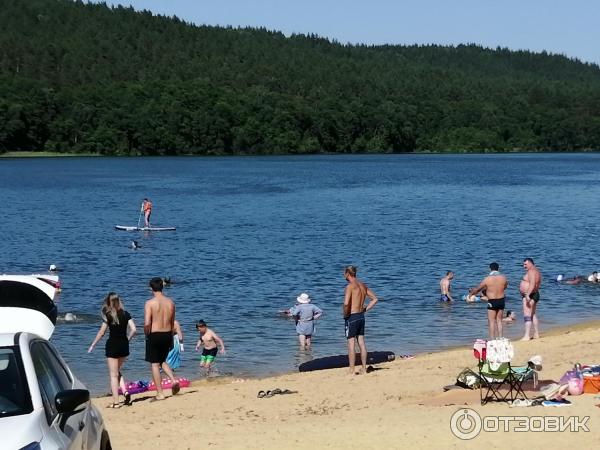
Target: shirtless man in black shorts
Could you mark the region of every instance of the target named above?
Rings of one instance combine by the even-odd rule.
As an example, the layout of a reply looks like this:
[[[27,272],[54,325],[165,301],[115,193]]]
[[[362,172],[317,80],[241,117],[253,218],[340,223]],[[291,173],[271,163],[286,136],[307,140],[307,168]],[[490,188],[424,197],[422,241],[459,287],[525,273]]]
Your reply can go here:
[[[179,384],[175,378],[172,370],[166,362],[167,356],[173,344],[173,334],[175,315],[175,305],[173,301],[162,293],[163,287],[163,279],[156,277],[150,280],[150,287],[153,293],[153,297],[146,302],[145,309],[144,332],[146,336],[146,349],[145,360],[151,363],[153,381],[155,382],[157,393],[155,400],[165,400],[161,383],[160,368],[162,368],[165,373],[172,381],[172,395],[178,394],[180,388]]]
[[[375,306],[378,300],[374,293],[363,283],[356,278],[357,268],[354,266],[347,266],[344,273],[344,276],[348,283],[345,292],[345,297],[343,307],[343,314],[345,321],[345,331],[347,340],[349,361],[349,370],[351,374],[355,373],[355,341],[357,338],[361,353],[362,372],[366,373],[367,350],[364,338],[365,321],[364,314]],[[364,306],[365,299],[368,295],[370,299],[368,306]]]
[[[537,310],[538,303],[540,299],[540,295],[539,290],[541,285],[542,279],[541,273],[534,263],[532,258],[525,258],[523,262],[523,266],[526,271],[521,282],[519,287],[522,297],[523,309],[523,313],[525,325],[525,332],[522,340],[531,340],[531,329],[533,324],[533,338],[539,338],[539,334]]]
[[[491,271],[487,277],[480,283],[478,287],[470,289],[469,292],[472,296],[485,289],[488,299],[487,307],[488,311],[488,326],[490,339],[494,339],[502,336],[503,332],[502,320],[505,307],[505,291],[508,285],[506,277],[499,272],[499,266],[495,261],[489,265]]]

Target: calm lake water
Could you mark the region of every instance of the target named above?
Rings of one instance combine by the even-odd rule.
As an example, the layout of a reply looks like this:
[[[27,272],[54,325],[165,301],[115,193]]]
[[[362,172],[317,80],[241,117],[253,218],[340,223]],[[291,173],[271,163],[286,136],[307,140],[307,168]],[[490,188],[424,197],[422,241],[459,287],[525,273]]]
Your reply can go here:
[[[69,158],[0,160],[1,238],[0,273],[30,273],[44,271],[52,262],[62,268],[63,292],[59,298],[59,313],[73,312],[86,320],[75,324],[59,324],[52,339],[80,378],[95,392],[107,392],[108,380],[102,341],[92,354],[85,353],[100,325],[99,312],[103,296],[111,289],[120,293],[142,334],[144,301],[151,296],[147,284],[152,276],[171,276],[175,283],[166,292],[177,302],[177,316],[184,329],[186,350],[180,376],[198,377],[195,320],[204,319],[225,341],[228,353],[217,358],[217,373],[239,376],[256,376],[296,370],[298,364],[311,358],[346,352],[341,309],[344,288],[343,265],[357,264],[360,276],[380,297],[380,303],[367,317],[367,343],[370,350],[392,350],[399,354],[418,353],[470,342],[487,334],[485,304],[439,304],[438,282],[448,269],[456,272],[453,289],[457,298],[487,274],[489,261],[498,261],[510,282],[507,308],[517,310],[519,320],[508,327],[508,336],[519,337],[523,326],[517,290],[524,256],[533,257],[545,277],[539,309],[542,329],[596,318],[600,286],[567,286],[551,281],[557,274],[587,274],[600,268],[598,257],[598,218],[600,214],[600,154],[420,155],[216,158]],[[293,322],[279,317],[277,311],[294,305],[296,296],[305,290],[326,313],[317,325],[312,353],[299,352]],[[153,225],[178,227],[176,232],[141,234],[113,230],[115,225],[137,225],[140,202],[146,195],[154,202]],[[149,368],[143,360],[144,340],[142,335],[132,340],[132,354],[124,370],[128,379],[149,378]],[[128,247],[134,238],[143,245],[137,252]]]

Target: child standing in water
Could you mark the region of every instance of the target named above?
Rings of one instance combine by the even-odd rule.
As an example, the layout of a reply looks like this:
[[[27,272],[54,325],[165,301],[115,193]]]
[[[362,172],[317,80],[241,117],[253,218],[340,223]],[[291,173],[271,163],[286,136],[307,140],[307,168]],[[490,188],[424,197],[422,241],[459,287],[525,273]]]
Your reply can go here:
[[[288,310],[287,314],[295,318],[296,322],[296,330],[298,334],[299,341],[301,348],[309,349],[311,346],[311,339],[315,329],[314,324],[314,320],[317,320],[322,314],[322,310],[314,305],[310,304],[311,300],[308,294],[302,293],[297,299],[298,304]]]
[[[218,347],[220,347],[220,353],[225,353],[225,347],[221,338],[212,330],[208,328],[206,323],[202,320],[201,320],[196,323],[196,328],[200,334],[200,336],[195,348],[197,352],[202,345],[203,349],[200,359],[200,366],[207,369],[208,373],[218,352]]]

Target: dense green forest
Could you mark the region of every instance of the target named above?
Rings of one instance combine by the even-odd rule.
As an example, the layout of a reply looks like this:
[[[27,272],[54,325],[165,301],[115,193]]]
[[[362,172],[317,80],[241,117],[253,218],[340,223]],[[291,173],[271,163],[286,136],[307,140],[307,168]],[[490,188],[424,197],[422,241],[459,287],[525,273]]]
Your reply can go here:
[[[263,29],[240,29],[191,25],[177,18],[158,16],[128,8],[61,0],[0,0],[0,151],[100,152],[106,154],[247,154],[345,152],[493,151],[564,151],[600,149],[600,67],[557,55],[483,48],[474,44],[456,46],[381,46],[345,45],[312,35],[290,35]]]

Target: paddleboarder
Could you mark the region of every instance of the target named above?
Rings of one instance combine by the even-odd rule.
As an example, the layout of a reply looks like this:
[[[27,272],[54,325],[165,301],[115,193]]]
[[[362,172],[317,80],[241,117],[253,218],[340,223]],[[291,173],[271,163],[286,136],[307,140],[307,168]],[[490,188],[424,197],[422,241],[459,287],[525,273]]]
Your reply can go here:
[[[150,218],[152,211],[152,205],[151,201],[147,198],[144,198],[142,205],[142,210],[144,215],[145,227],[148,228],[150,227]]]

